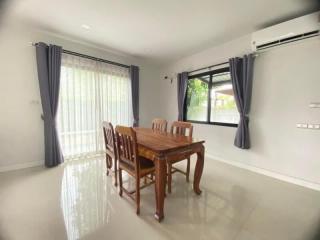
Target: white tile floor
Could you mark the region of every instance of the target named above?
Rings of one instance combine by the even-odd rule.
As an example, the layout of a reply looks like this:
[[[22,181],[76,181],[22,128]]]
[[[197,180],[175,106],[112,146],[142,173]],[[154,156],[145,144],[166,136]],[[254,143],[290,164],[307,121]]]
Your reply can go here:
[[[313,240],[320,239],[320,192],[313,191],[211,160],[206,158],[204,173],[201,184],[203,192],[201,196],[196,196],[192,190],[192,184],[187,184],[183,175],[174,174],[173,194],[167,196],[165,203],[165,220],[160,224],[154,220],[153,215],[155,206],[153,186],[142,190],[141,203],[141,216],[136,216],[134,202],[126,198],[120,198],[111,178],[105,175],[105,165],[103,160],[83,160],[66,164],[52,169],[34,168],[0,174],[0,240],[7,240],[21,239],[25,240],[78,239],[159,239],[262,240]]]

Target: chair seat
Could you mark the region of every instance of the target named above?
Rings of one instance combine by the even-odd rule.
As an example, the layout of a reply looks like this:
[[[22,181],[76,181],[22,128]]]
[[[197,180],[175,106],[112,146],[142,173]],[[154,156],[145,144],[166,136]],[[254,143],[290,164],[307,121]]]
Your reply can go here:
[[[152,161],[148,159],[143,157],[139,157],[140,163],[140,177],[147,175],[155,171],[155,167],[153,162]],[[135,171],[133,166],[127,163],[123,162],[121,162],[119,166],[121,168],[129,173],[129,174],[133,176],[135,175]]]

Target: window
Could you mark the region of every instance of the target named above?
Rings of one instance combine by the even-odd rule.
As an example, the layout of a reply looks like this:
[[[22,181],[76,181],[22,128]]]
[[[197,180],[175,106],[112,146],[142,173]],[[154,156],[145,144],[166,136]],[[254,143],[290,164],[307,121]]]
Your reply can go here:
[[[59,103],[57,120],[57,124],[61,146],[65,158],[69,159],[83,157],[88,157],[101,154],[104,148],[102,129],[102,121],[110,121],[115,125],[119,124],[128,126],[132,125],[131,83],[129,77],[129,69],[79,57],[66,54],[62,54],[62,60]]]
[[[190,76],[189,77],[187,88],[187,93],[185,103],[185,120],[193,122],[230,126],[237,127],[239,120],[239,115],[234,98],[234,94],[229,69],[228,67],[208,72]]]

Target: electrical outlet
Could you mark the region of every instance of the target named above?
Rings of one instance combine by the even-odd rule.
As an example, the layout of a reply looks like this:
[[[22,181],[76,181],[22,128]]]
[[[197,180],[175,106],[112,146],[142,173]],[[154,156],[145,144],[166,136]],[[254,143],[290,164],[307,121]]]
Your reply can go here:
[[[307,128],[312,129],[314,128],[314,124],[303,123],[299,123],[295,125],[297,126],[295,127],[303,129],[309,129]]]
[[[312,108],[320,108],[320,102],[313,102],[309,104],[309,107]]]
[[[315,124],[301,123],[297,123],[296,126],[297,128],[306,129],[316,130],[320,130],[320,124]]]
[[[308,128],[308,124],[304,123],[300,123],[296,124],[297,129],[298,128],[302,128],[303,129]]]
[[[314,125],[312,124],[308,124],[308,129],[314,129]]]

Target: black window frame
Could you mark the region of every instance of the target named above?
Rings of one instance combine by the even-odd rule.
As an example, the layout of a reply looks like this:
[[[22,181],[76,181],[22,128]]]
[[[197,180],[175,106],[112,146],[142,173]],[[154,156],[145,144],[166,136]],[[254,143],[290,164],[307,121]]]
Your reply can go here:
[[[205,76],[210,76],[208,84],[208,98],[207,121],[203,121],[189,120],[187,118],[187,106],[186,102],[188,91],[187,89],[186,96],[184,100],[184,112],[183,117],[184,115],[184,121],[193,123],[202,124],[213,125],[231,127],[238,127],[238,124],[232,123],[216,122],[212,122],[210,121],[211,117],[211,90],[213,86],[216,86],[222,83],[231,83],[231,79],[230,81],[222,81],[213,83],[212,81],[213,75],[226,72],[230,72],[230,68],[228,67],[224,67],[222,68],[221,68],[205,72],[188,76],[188,81],[193,79],[198,78]]]

